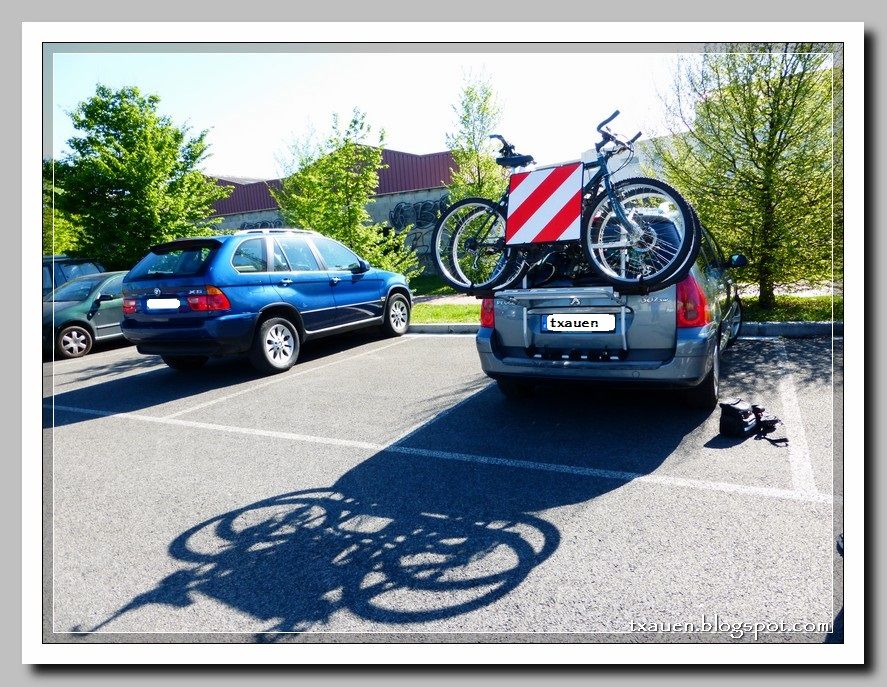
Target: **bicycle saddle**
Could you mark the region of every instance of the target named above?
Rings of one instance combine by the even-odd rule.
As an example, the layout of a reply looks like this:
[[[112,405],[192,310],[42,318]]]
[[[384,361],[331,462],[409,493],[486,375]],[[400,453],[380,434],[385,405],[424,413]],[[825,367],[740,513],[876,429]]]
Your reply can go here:
[[[533,156],[529,155],[510,155],[496,158],[496,163],[504,167],[513,168],[526,166],[534,162]]]

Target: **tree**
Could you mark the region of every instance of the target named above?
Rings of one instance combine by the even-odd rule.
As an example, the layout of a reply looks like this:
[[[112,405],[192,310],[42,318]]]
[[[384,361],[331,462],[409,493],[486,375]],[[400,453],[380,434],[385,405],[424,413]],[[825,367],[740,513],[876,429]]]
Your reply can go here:
[[[43,254],[52,255],[75,252],[81,237],[82,229],[79,219],[60,210],[57,206],[57,195],[60,190],[53,185],[53,161],[44,159],[43,166],[42,195],[42,236]]]
[[[385,136],[381,132],[375,145],[368,144],[372,131],[363,112],[355,108],[347,125],[342,128],[338,116],[333,116],[332,132],[319,146],[303,139],[292,146],[291,173],[282,179],[280,190],[271,190],[286,222],[291,226],[313,229],[340,241],[379,267],[412,276],[420,272],[417,256],[405,246],[403,234],[373,223],[367,209],[379,185],[378,171],[384,168],[381,149]]]
[[[728,45],[724,52],[709,52],[683,59],[676,73],[674,87],[664,103],[672,119],[672,135],[651,142],[666,178],[693,202],[702,221],[730,250],[740,250],[749,257],[750,267],[745,272],[758,284],[761,307],[768,308],[775,306],[774,286],[806,280],[819,281],[830,277],[832,241],[832,72],[823,49],[809,44]]]
[[[72,151],[56,164],[55,177],[57,187],[56,206],[63,212],[78,216],[84,230],[77,246],[77,252],[100,260],[108,269],[127,269],[145,255],[151,245],[187,235],[207,235],[210,226],[218,221],[209,219],[215,201],[227,196],[231,189],[219,185],[198,170],[198,165],[207,155],[206,130],[191,138],[186,127],[176,127],[169,118],[158,113],[159,96],[142,95],[138,88],[128,87],[115,91],[99,84],[94,95],[71,112],[74,128],[80,133],[66,142]]]
[[[488,78],[474,78],[468,77],[463,85],[458,104],[453,106],[457,124],[455,133],[447,135],[446,141],[453,154],[455,168],[451,169],[452,180],[449,186],[450,203],[471,196],[496,199],[500,197],[506,186],[506,173],[495,161],[496,146],[488,137],[496,131],[499,124],[500,112],[493,89]]]

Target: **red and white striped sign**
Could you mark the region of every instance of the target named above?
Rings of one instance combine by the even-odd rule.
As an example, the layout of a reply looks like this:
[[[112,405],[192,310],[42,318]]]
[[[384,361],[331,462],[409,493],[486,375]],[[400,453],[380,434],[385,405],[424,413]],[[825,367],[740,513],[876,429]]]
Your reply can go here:
[[[580,236],[581,199],[582,195],[582,165],[580,161],[559,166],[514,174],[510,177],[506,227],[506,245],[516,245],[573,240],[578,240]]]

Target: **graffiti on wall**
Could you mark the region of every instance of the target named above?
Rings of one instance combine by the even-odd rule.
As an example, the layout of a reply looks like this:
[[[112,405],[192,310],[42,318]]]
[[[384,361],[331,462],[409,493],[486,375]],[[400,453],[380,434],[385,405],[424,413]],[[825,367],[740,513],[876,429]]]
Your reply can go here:
[[[242,222],[239,227],[241,230],[260,229],[282,228],[283,224],[282,220],[264,220],[253,222]]]
[[[447,206],[448,196],[445,195],[436,200],[427,200],[413,203],[401,202],[397,204],[389,214],[389,223],[398,232],[408,230],[406,242],[409,247],[421,257],[430,255],[431,235],[438,218]]]

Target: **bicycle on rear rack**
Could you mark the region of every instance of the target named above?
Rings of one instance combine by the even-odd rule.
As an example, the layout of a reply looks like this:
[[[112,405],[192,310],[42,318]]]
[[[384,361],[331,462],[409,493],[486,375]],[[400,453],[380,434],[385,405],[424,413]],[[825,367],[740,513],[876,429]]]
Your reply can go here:
[[[497,163],[511,171],[508,187],[498,201],[473,197],[454,202],[438,219],[432,238],[432,251],[440,276],[455,289],[483,296],[514,285],[522,278],[548,264],[558,256],[575,251],[577,242],[594,277],[625,292],[644,292],[675,284],[687,275],[699,251],[701,229],[694,211],[674,188],[656,179],[637,177],[613,182],[608,164],[612,157],[626,151],[632,156],[639,134],[624,142],[604,127],[619,114],[618,110],[596,127],[602,138],[595,146],[596,158],[589,162],[576,162],[526,171],[535,162],[531,155],[520,155],[501,135],[491,135],[502,143]]]

